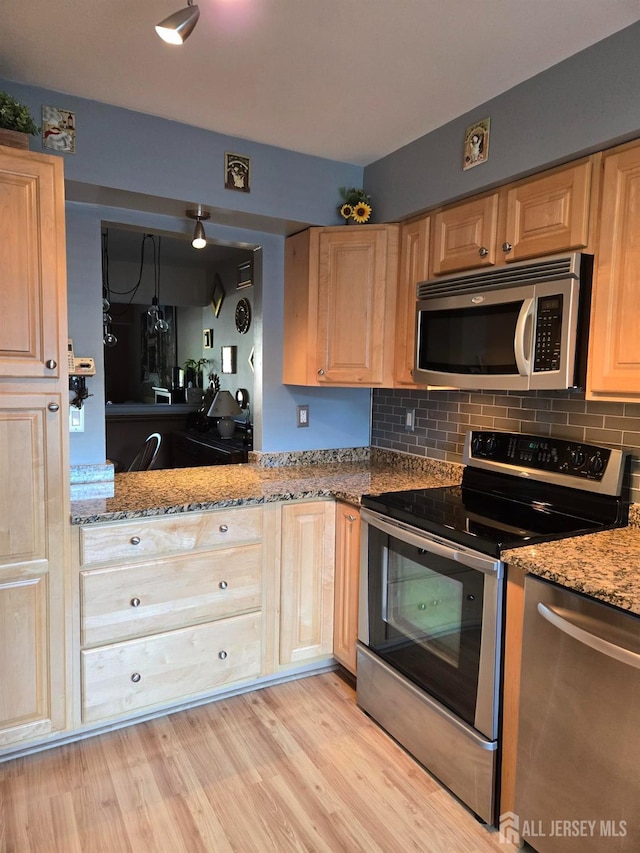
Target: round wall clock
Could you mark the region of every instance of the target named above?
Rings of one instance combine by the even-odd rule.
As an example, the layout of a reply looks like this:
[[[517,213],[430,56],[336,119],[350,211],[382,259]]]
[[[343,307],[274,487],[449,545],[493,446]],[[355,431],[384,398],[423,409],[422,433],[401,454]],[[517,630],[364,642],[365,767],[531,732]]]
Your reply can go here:
[[[235,317],[236,328],[239,333],[244,334],[249,330],[251,322],[251,310],[249,301],[245,298],[241,298],[236,306]]]

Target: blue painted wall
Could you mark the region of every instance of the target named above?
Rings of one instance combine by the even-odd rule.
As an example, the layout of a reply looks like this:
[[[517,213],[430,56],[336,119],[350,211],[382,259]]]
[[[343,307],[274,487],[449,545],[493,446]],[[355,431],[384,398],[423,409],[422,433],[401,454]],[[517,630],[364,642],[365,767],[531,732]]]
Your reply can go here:
[[[85,404],[85,432],[70,435],[71,464],[99,464],[105,461],[100,223],[104,221],[181,234],[191,234],[192,223],[181,215],[154,212],[169,207],[178,212],[197,203],[217,210],[206,230],[221,242],[262,247],[260,262],[262,282],[255,287],[256,314],[260,319],[256,326],[256,449],[267,451],[364,446],[370,442],[370,391],[366,389],[309,389],[284,387],[281,382],[282,364],[284,239],[285,223],[337,224],[338,187],[362,185],[362,167],[325,160],[229,137],[126,110],[0,79],[0,89],[9,91],[38,117],[43,103],[75,111],[78,129],[77,154],[64,156],[66,179],[75,195],[80,184],[83,193],[101,198],[106,187],[110,198],[122,198],[122,207],[67,201],[68,328],[77,354],[96,358],[97,376],[87,381],[92,395]],[[251,193],[243,193],[223,189],[224,152],[230,150],[252,157]],[[239,213],[252,214],[252,222],[264,221],[267,232],[219,224]],[[296,429],[296,404],[310,403],[310,428]],[[40,140],[32,137],[31,150],[41,150]],[[138,209],[126,209],[134,199]]]
[[[380,221],[395,221],[458,198],[470,195],[522,176],[640,135],[640,23],[636,23],[528,80],[449,123],[365,168],[364,185],[373,198]],[[464,133],[469,124],[487,117],[491,119],[489,157],[486,162],[466,171],[462,170]],[[463,81],[452,81],[452,85],[463,85]]]

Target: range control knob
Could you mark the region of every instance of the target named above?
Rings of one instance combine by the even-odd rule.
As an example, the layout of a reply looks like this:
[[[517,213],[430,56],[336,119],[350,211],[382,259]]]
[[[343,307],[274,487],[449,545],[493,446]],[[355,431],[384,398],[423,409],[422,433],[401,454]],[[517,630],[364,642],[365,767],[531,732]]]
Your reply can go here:
[[[582,449],[578,448],[578,449],[571,451],[571,459],[574,467],[577,469],[581,468],[585,464],[586,458],[585,454]]]
[[[472,439],[472,453],[477,454],[482,451],[484,442],[483,436],[479,434],[475,434]]]
[[[604,465],[604,461],[600,455],[595,455],[589,458],[588,465],[588,470],[590,474],[596,475],[602,472]]]
[[[491,435],[486,439],[486,443],[485,447],[487,454],[491,455],[496,449],[498,444],[497,439],[495,435]]]

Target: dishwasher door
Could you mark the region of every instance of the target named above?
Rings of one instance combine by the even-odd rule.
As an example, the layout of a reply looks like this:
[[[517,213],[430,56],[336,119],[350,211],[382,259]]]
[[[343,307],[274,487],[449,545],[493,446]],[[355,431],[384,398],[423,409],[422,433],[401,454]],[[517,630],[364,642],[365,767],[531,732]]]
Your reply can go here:
[[[516,815],[502,815],[503,826],[516,828],[524,839],[540,853],[609,853],[640,851],[640,617],[528,575],[525,581],[525,603],[515,808]]]

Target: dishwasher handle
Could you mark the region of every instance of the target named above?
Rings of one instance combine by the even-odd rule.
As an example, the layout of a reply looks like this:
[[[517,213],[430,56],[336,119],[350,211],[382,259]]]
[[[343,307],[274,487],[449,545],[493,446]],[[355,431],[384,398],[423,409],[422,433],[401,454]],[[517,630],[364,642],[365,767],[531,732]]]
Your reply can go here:
[[[565,616],[552,607],[540,602],[537,605],[537,611],[544,619],[564,633],[581,643],[596,651],[606,655],[627,665],[640,669],[640,655],[632,650],[611,642],[575,624]]]

